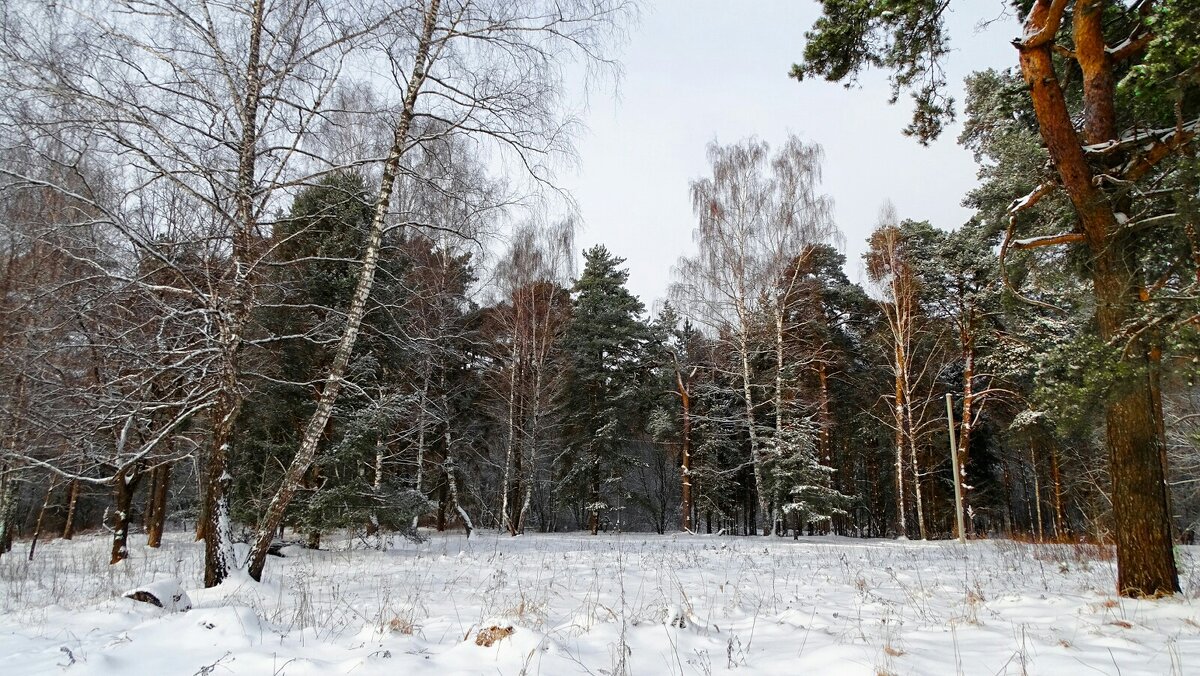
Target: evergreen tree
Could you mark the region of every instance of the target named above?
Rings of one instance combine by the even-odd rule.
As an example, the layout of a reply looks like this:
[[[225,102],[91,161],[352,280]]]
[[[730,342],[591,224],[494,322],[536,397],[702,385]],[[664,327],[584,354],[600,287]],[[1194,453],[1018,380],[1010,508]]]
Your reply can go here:
[[[573,314],[563,342],[570,369],[565,395],[567,421],[565,439],[570,466],[565,479],[583,501],[589,530],[593,535],[600,528],[601,513],[611,508],[612,487],[619,487],[628,441],[644,420],[648,409],[644,386],[647,367],[646,348],[651,336],[647,326],[640,316],[644,309],[642,302],[627,290],[628,271],[619,267],[625,262],[600,245],[584,251],[585,268],[573,287]]]
[[[349,304],[357,272],[354,262],[361,254],[371,216],[370,198],[362,179],[354,173],[333,174],[299,193],[287,217],[275,224],[276,262],[271,293],[255,315],[265,336],[256,342],[265,347],[256,369],[261,376],[250,393],[239,420],[239,442],[232,451],[236,464],[249,470],[236,474],[232,488],[234,516],[246,522],[256,521],[298,447],[306,422],[316,406],[315,387],[332,357],[331,348],[340,326],[340,312]],[[383,392],[383,383],[399,371],[406,357],[388,337],[388,314],[376,312],[367,316],[360,347],[346,377],[358,386],[338,403],[322,443],[324,450],[305,478],[303,491],[288,509],[289,524],[309,531],[309,545],[319,546],[321,530],[370,525],[408,532],[413,514],[429,508],[396,477],[377,477],[370,469],[383,436],[399,417],[398,396],[367,396],[367,392]],[[381,263],[393,282],[380,284],[377,295],[394,307],[402,273],[409,266],[393,247]]]
[[[1200,88],[1194,57],[1200,50],[1195,24],[1200,12],[1193,0],[1136,3],[1137,10],[1112,0],[1013,0],[1025,29],[1015,43],[1026,103],[1009,109],[1030,113],[1050,161],[1029,174],[1038,182],[1027,192],[1010,194],[1002,223],[1001,266],[1007,252],[1067,247],[1066,258],[1080,261],[1079,276],[1090,281],[1094,302],[1094,332],[1118,360],[1103,397],[1117,552],[1119,593],[1135,597],[1173,594],[1180,589],[1173,553],[1162,392],[1164,349],[1190,341],[1176,336],[1194,332],[1200,252],[1195,223],[1196,149]],[[925,142],[936,137],[953,112],[945,93],[943,62],[949,51],[944,16],[951,2],[828,0],[793,75],[849,80],[864,68],[881,66],[893,71],[894,94],[909,89],[918,103],[910,132]],[[1058,222],[1028,218],[1027,213],[1050,195],[1068,202],[1070,217]]]

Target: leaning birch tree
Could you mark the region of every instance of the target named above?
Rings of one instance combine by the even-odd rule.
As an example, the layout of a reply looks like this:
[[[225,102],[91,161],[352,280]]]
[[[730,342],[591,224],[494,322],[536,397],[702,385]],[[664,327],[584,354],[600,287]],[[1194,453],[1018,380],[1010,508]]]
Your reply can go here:
[[[315,410],[306,427],[300,446],[259,524],[247,566],[251,578],[260,579],[272,538],[308,467],[315,461],[319,442],[339,394],[371,292],[384,233],[391,223],[391,198],[405,154],[424,139],[414,134],[414,120],[421,117],[440,121],[446,130],[466,133],[491,142],[528,170],[534,181],[549,182],[546,159],[569,148],[569,120],[564,120],[559,107],[563,59],[577,58],[593,64],[603,61],[603,48],[631,7],[620,0],[577,0],[573,2],[485,2],[429,0],[406,9],[414,41],[406,31],[387,53],[394,73],[406,75],[396,82],[404,94],[396,115],[391,144],[383,168],[356,288]]]

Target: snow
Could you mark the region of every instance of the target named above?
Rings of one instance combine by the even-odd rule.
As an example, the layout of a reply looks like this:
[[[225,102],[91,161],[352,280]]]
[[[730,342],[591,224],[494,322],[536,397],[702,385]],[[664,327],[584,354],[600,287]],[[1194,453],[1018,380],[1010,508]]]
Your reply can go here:
[[[147,593],[159,602],[160,606],[167,612],[184,612],[193,608],[190,598],[180,585],[178,581],[170,578],[164,578],[128,591],[121,595],[127,598],[140,592]],[[146,603],[144,599],[139,599]]]
[[[289,549],[287,558],[271,558],[261,585],[238,573],[217,588],[201,589],[203,548],[186,533],[169,534],[160,550],[148,549],[133,535],[130,559],[117,566],[106,565],[107,538],[99,535],[41,544],[34,562],[26,562],[19,548],[0,559],[0,673],[7,674],[528,674],[613,673],[622,663],[630,674],[877,674],[1182,674],[1200,667],[1200,547],[1178,548],[1184,594],[1170,600],[1145,601],[1116,598],[1114,564],[1093,547],[1024,544],[1001,540],[966,543],[863,540],[835,537],[787,538],[625,534],[500,536],[489,530],[467,540],[460,534],[433,534],[423,543],[396,542],[388,551],[367,550],[359,539],[326,535],[331,551]],[[174,613],[122,597],[125,590],[181,579],[194,608]],[[513,627],[513,633],[488,647],[475,644],[480,628]]]

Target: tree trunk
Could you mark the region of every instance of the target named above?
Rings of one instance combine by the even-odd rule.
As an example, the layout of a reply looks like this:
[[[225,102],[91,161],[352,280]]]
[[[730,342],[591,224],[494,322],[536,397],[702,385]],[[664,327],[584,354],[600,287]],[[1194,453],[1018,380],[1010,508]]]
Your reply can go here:
[[[743,319],[742,329],[739,333],[739,349],[741,361],[745,417],[749,436],[754,485],[754,491],[763,514],[767,509],[767,496],[765,492],[760,444],[758,439],[755,418],[755,408],[751,380],[751,370],[749,356],[749,340],[746,332],[749,328],[749,319]],[[756,518],[753,525],[757,531],[758,521]],[[764,535],[771,533],[769,528],[764,530]],[[739,315],[743,314],[745,310],[740,310]]]
[[[77,479],[73,479],[70,484],[67,503],[67,512],[61,536],[63,540],[71,540],[74,534],[76,510],[81,486],[81,482]]]
[[[598,506],[601,500],[600,481],[600,464],[598,456],[593,452],[589,477],[589,484],[590,488],[589,497],[590,503],[588,506],[589,531],[591,535],[597,535],[599,528],[599,510]]]
[[[1063,503],[1062,484],[1057,451],[1052,445],[1050,449],[1051,467],[1055,513],[1055,531],[1056,537],[1060,540],[1064,540],[1069,534],[1069,530],[1067,526]]]
[[[458,480],[452,442],[452,437],[449,425],[449,407],[447,399],[443,393],[443,406],[447,413],[447,422],[443,437],[445,448],[445,458],[444,467],[451,504],[462,521],[467,538],[471,536],[474,530],[474,524],[460,502],[457,484]]]
[[[235,199],[236,216],[231,244],[232,290],[228,300],[215,308],[221,345],[220,386],[213,409],[213,429],[209,452],[209,463],[198,531],[202,529],[205,546],[205,588],[216,586],[225,579],[234,560],[231,523],[229,517],[228,490],[233,480],[226,467],[236,421],[243,399],[239,381],[238,357],[242,344],[242,330],[252,308],[252,295],[250,253],[258,230],[255,206],[256,163],[259,146],[258,117],[263,80],[260,64],[265,0],[253,0],[249,14],[250,19],[245,70],[245,92],[239,111],[240,134]]]
[[[971,517],[970,503],[971,499],[970,487],[967,482],[967,464],[970,452],[975,411],[975,394],[973,386],[975,354],[971,323],[967,319],[963,319],[960,331],[960,343],[962,347],[964,366],[961,421],[959,427],[957,452],[959,477],[955,478],[962,488],[962,508],[966,515],[966,537],[974,537],[974,521]],[[971,310],[963,310],[968,314]]]
[[[218,395],[217,405],[214,409],[215,424],[209,451],[209,461],[205,481],[201,519],[205,549],[205,588],[217,586],[227,577],[230,567],[235,564],[233,549],[232,525],[229,518],[227,497],[232,478],[225,467],[233,435],[233,426],[242,400],[236,390],[230,391],[228,385]]]
[[[515,444],[512,467],[513,471],[511,486],[511,499],[508,499],[509,513],[506,517],[509,534],[513,536],[519,534],[521,527],[520,523],[521,501],[522,491],[529,485],[526,481],[525,449],[529,441],[529,432],[525,427],[526,422],[525,403],[524,400],[519,408],[521,420],[520,442]],[[521,372],[524,373],[524,367],[522,366]]]
[[[832,421],[830,409],[830,397],[829,392],[827,366],[824,359],[817,359],[817,369],[819,389],[818,397],[820,426],[818,438],[820,455],[823,461],[827,466],[832,466],[831,443],[831,435]]]
[[[500,530],[506,530],[511,534],[515,534],[509,514],[509,493],[511,484],[514,459],[517,447],[516,441],[517,391],[516,387],[519,359],[517,354],[518,340],[514,337],[513,353],[511,357],[509,380],[508,432],[506,456],[501,487]],[[516,309],[516,301],[514,301],[514,311],[517,315],[513,326],[519,326],[519,313]]]
[[[447,526],[446,519],[446,508],[448,500],[448,488],[444,480],[439,486],[438,491],[438,507],[436,519],[436,528],[437,532],[444,532]]]
[[[0,556],[10,551],[13,538],[16,496],[16,481],[14,477],[15,470],[3,465],[0,469]]]
[[[113,534],[110,564],[116,564],[128,558],[128,548],[127,544],[133,498],[138,484],[144,473],[139,469],[130,467],[121,469],[114,478],[114,495],[115,509],[113,513]]]
[[[48,509],[57,482],[55,478],[51,478],[43,504],[40,508],[31,540],[28,556],[29,561],[33,560],[36,548],[38,542],[42,531],[45,515]]]
[[[681,523],[683,531],[691,531],[693,527],[693,513],[694,505],[692,487],[691,428],[690,405],[690,397],[680,378],[680,391],[682,406],[681,452]]]
[[[354,348],[373,284],[400,162],[407,148],[418,95],[424,85],[430,50],[441,0],[432,0],[425,12],[424,23],[399,119],[394,131],[393,143],[384,166],[379,191],[355,290],[345,321],[345,325],[316,408],[306,429],[299,448],[287,470],[282,482],[263,514],[250,555],[248,571],[253,580],[260,580],[273,536],[305,473],[315,458],[319,443],[336,401]]]
[[[203,453],[202,449],[197,449],[193,459],[193,468],[197,484],[197,494],[200,498],[194,532],[194,541],[199,542],[205,540],[209,509],[209,499],[207,486],[208,478],[206,473],[201,470],[202,467],[208,467],[207,458],[202,458]]]
[[[1157,431],[1162,412],[1154,404],[1148,370],[1146,345],[1136,338],[1124,353],[1135,374],[1121,381],[1106,406],[1106,441],[1108,445],[1118,565],[1118,592],[1127,597],[1177,594],[1180,588],[1173,553],[1164,469]],[[1028,16],[1025,40],[1018,42],[1021,70],[1029,90],[1042,137],[1076,213],[1091,256],[1091,275],[1096,298],[1096,316],[1101,338],[1111,343],[1124,337],[1125,324],[1133,317],[1133,274],[1126,242],[1118,232],[1116,215],[1106,196],[1094,182],[1093,172],[1083,152],[1053,66],[1052,53],[1054,38],[1063,14],[1048,0],[1037,0]],[[1085,116],[1084,122],[1085,142],[1092,143],[1115,138],[1112,92],[1112,62],[1103,42],[1101,11],[1106,3],[1081,3],[1074,14],[1077,59],[1084,76]]]
[[[531,429],[524,444],[528,447],[528,458],[522,462],[524,473],[524,493],[516,519],[516,533],[524,533],[526,520],[531,506],[533,490],[537,474],[538,447],[541,431],[543,377],[548,346],[544,341],[540,345],[536,340],[536,325],[534,344],[539,346],[533,358],[534,380],[534,393],[530,423]],[[545,334],[547,339],[549,334],[548,329]]]
[[[778,457],[782,459],[785,453],[784,442],[785,417],[783,396],[784,344],[784,329],[783,324],[784,302],[781,297],[776,299],[774,310],[775,348],[776,366],[775,371],[774,388],[775,428],[775,451]],[[769,515],[770,530],[779,534],[783,534],[780,530],[783,526],[782,521],[777,518],[775,500],[787,500],[786,487],[782,495],[772,496],[772,505]]]
[[[922,485],[920,474],[917,450],[915,439],[911,426],[911,412],[909,419],[910,426],[908,440],[910,451],[916,514],[919,535],[921,540],[927,540],[927,529],[923,506]]]
[[[372,488],[376,505],[378,503],[382,486],[383,464],[386,445],[381,431],[376,438]],[[366,527],[366,535],[373,536],[378,535],[380,528],[380,521],[377,507],[373,508]],[[412,527],[416,527],[417,516]]]
[[[927,525],[924,512],[924,505],[919,457],[916,442],[917,432],[913,416],[913,400],[912,393],[913,389],[909,380],[907,367],[909,364],[905,360],[902,375],[902,383],[905,391],[904,422],[907,428],[906,436],[909,448],[913,481],[913,489],[918,531],[921,540],[928,540]],[[905,358],[905,352],[901,351],[902,358]]]
[[[443,441],[443,470],[451,504],[461,520],[468,539],[475,529],[473,523],[465,509],[460,503],[458,487],[458,481],[451,424],[453,415],[450,403],[445,380],[444,371],[441,380],[441,408],[444,416]]]
[[[171,463],[164,463],[156,466],[152,473],[152,487],[146,516],[148,537],[146,542],[149,547],[160,548],[165,525],[171,474]]]
[[[1038,464],[1034,446],[1031,443],[1030,450],[1030,463],[1033,480],[1033,504],[1036,521],[1036,534],[1039,542],[1045,542],[1044,529],[1044,523],[1042,511],[1042,505]]]
[[[415,488],[418,493],[423,493],[423,473],[425,461],[426,432],[427,420],[427,404],[430,373],[426,372],[423,376],[423,381],[418,406],[416,475]],[[420,517],[419,513],[413,517],[412,528],[416,528]]]
[[[895,402],[894,406],[896,459],[895,466],[897,533],[900,537],[907,537],[907,521],[905,511],[904,457],[905,445],[904,441],[905,437],[904,414],[905,401],[902,374],[904,363],[901,346],[897,344],[894,349],[895,367]]]

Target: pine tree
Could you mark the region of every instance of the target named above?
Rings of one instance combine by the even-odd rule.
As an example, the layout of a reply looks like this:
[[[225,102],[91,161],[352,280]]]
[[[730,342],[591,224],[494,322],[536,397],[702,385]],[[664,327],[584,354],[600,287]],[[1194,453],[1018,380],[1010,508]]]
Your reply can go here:
[[[567,416],[566,443],[569,466],[566,481],[583,501],[589,530],[594,535],[600,527],[601,513],[611,508],[612,488],[620,485],[622,462],[629,439],[645,417],[646,399],[642,386],[646,369],[645,348],[651,333],[640,317],[644,309],[642,302],[627,290],[628,271],[619,267],[625,262],[600,245],[584,251],[585,268],[573,287],[573,315],[563,342],[570,368],[565,397]]]
[[[1195,151],[1200,108],[1200,82],[1193,57],[1200,51],[1195,25],[1200,11],[1192,0],[1136,3],[1138,11],[1112,0],[1022,0],[1013,3],[1025,28],[1014,44],[1028,103],[1016,109],[1029,112],[1051,161],[1032,174],[1040,180],[1029,192],[1010,194],[1003,221],[1006,229],[999,256],[1002,269],[1006,252],[1065,247],[1082,262],[1080,277],[1091,281],[1096,332],[1107,345],[1123,344],[1120,363],[1105,398],[1105,437],[1109,455],[1120,594],[1133,597],[1171,595],[1181,589],[1173,555],[1162,397],[1162,352],[1171,330],[1194,324],[1195,308],[1200,246],[1194,221]],[[902,90],[910,90],[917,104],[909,131],[925,143],[937,136],[954,111],[946,94],[943,61],[949,52],[944,17],[951,3],[920,0],[905,2],[830,0],[808,36],[804,63],[794,67],[793,77],[819,76],[845,82],[868,66],[892,69],[893,99]],[[1073,217],[1059,223],[1028,218],[1028,211],[1048,196],[1065,197]]]

